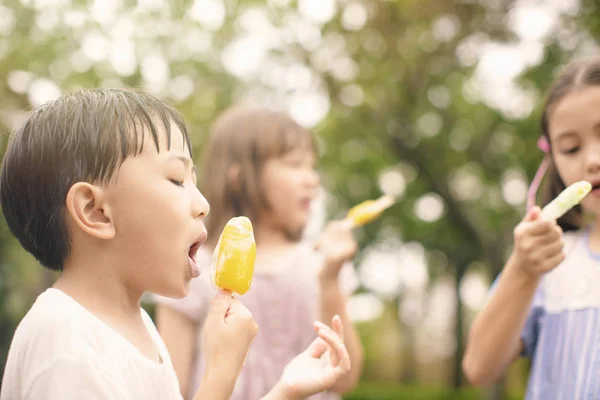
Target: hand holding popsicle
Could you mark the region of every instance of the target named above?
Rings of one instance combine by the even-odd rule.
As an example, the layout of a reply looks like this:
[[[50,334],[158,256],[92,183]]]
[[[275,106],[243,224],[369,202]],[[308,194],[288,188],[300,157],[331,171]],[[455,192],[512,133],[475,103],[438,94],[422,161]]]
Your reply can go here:
[[[323,256],[323,265],[320,272],[319,277],[321,281],[336,282],[340,271],[344,263],[351,260],[359,248],[353,236],[352,225],[345,220],[336,220],[328,223],[315,244],[315,249]]]
[[[256,249],[251,222],[247,217],[237,217],[231,219],[225,226],[214,251],[211,269],[211,282],[219,291],[213,300],[203,330],[203,352],[205,359],[205,371],[202,384],[194,398],[205,398],[209,395],[216,398],[230,398],[237,378],[244,364],[249,350],[258,328],[249,310],[237,299],[232,296],[232,291],[241,294],[247,293],[252,280]]]
[[[249,290],[252,280],[256,255],[256,246],[254,237],[252,224],[248,218],[242,216],[233,218],[226,224],[213,253],[211,272],[211,280],[216,287],[237,293],[242,295]]]
[[[257,334],[258,327],[250,312],[238,299],[234,298],[227,291],[220,291],[212,301],[206,321],[204,325],[202,338],[203,352],[205,360],[205,378],[224,377],[223,388],[230,385],[230,390],[233,390],[233,386],[243,366],[252,342]]]
[[[527,272],[529,276],[537,278],[557,267],[564,260],[562,230],[555,221],[580,202],[591,190],[591,183],[583,181],[579,181],[571,185],[562,192],[541,211],[537,206],[530,209],[522,222],[515,228],[514,233],[515,246],[512,257],[515,265],[522,271]]]
[[[324,264],[320,274],[321,281],[326,281],[331,282],[336,281],[342,265],[353,258],[358,248],[357,244],[352,233],[353,228],[367,224],[377,218],[383,211],[391,206],[395,201],[393,196],[385,195],[376,200],[368,200],[355,206],[348,211],[346,218],[342,220],[332,221],[328,223],[315,245],[315,249],[324,255]]]
[[[542,216],[542,212],[538,206],[534,206],[517,226],[514,230],[514,246],[511,258],[513,262],[508,262],[507,267],[514,265],[519,271],[526,272],[525,276],[536,279],[558,266],[564,259],[562,234],[562,230],[555,220],[545,220]]]

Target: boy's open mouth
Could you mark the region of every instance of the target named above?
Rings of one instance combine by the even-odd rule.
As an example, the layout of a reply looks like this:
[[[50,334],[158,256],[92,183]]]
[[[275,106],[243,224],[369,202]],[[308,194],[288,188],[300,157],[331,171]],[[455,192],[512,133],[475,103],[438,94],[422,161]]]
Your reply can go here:
[[[198,241],[193,244],[192,245],[189,250],[188,255],[195,263],[196,261],[196,255],[198,250],[202,244],[202,242],[200,241]]]
[[[188,252],[188,256],[190,267],[190,271],[192,278],[197,278],[200,274],[200,269],[196,262],[196,258],[197,252],[202,244],[206,241],[207,235],[205,231],[199,235],[189,248]]]

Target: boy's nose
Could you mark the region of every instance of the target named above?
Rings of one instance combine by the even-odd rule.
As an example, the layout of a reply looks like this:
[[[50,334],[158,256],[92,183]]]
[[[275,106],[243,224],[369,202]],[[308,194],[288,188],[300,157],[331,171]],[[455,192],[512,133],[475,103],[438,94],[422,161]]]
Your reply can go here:
[[[210,206],[208,202],[201,192],[200,192],[198,188],[195,188],[193,197],[192,206],[192,213],[195,218],[202,218],[206,217],[210,210]]]

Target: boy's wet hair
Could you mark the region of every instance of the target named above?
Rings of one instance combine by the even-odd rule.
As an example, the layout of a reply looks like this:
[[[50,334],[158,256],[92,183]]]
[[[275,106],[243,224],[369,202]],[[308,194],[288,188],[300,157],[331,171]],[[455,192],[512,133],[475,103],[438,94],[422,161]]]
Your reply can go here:
[[[201,185],[200,189],[211,206],[211,211],[207,219],[207,229],[209,233],[209,243],[214,245],[228,220],[234,216],[243,215],[247,216],[257,224],[258,210],[269,208],[262,193],[260,181],[263,166],[269,159],[281,156],[297,148],[306,147],[314,151],[314,143],[311,132],[296,123],[288,114],[267,109],[238,106],[234,106],[220,115],[213,125],[207,142],[204,146],[202,159],[203,163]]]
[[[159,129],[165,129],[167,136],[167,143],[171,143],[171,122],[179,128],[189,149],[190,141],[184,121],[177,111],[148,94],[123,89],[98,89],[77,92],[47,103],[33,111],[21,128],[14,132],[9,141],[2,166],[0,178],[0,202],[4,216],[11,231],[25,249],[29,252],[44,266],[53,270],[61,270],[70,252],[70,237],[65,218],[65,202],[67,194],[72,185],[82,181],[101,184],[109,182],[121,165],[128,157],[135,156],[142,151],[145,136],[149,134],[159,152]]]
[[[549,117],[557,103],[567,95],[574,92],[593,86],[600,86],[600,55],[586,60],[576,62],[566,67],[556,80],[548,92],[543,111],[541,123],[541,134],[546,137],[551,146],[549,131]],[[552,159],[551,160],[545,185],[543,185],[541,195],[542,205],[546,205],[556,197],[566,187],[559,175]],[[583,220],[582,208],[579,204],[558,220],[558,223],[564,231],[576,230],[580,229],[584,221]]]

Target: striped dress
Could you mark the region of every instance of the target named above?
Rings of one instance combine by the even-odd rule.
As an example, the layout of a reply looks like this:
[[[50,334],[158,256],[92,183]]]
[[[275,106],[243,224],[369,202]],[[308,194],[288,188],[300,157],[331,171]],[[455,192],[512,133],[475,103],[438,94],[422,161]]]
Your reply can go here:
[[[569,232],[564,235],[566,260],[544,277],[534,298],[529,315],[522,333],[522,338],[525,345],[524,355],[532,358],[532,371],[529,379],[526,399],[531,400],[565,399],[565,400],[594,399],[600,400],[600,255],[591,251],[589,244],[589,228],[576,232]]]

